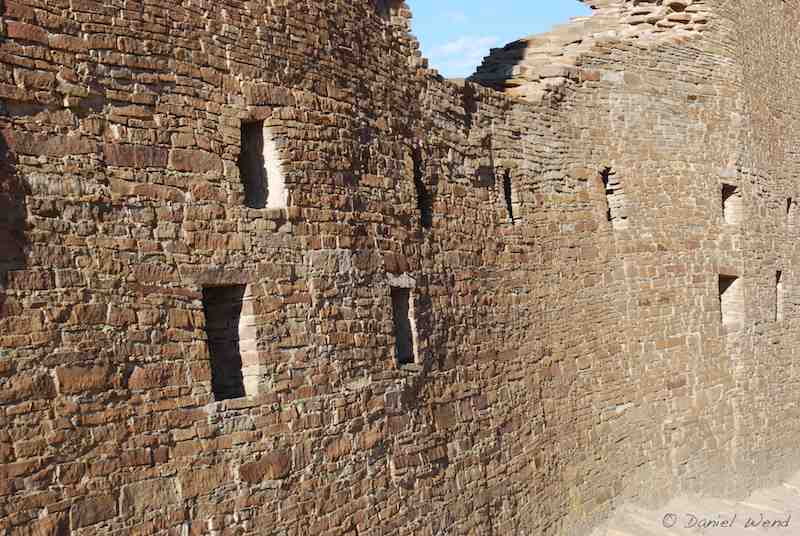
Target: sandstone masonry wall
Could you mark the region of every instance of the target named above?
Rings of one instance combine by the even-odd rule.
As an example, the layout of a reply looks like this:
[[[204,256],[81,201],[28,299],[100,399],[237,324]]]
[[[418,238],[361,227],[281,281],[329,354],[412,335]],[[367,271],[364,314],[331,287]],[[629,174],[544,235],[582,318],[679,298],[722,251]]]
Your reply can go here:
[[[680,491],[743,490],[796,469],[796,412],[797,258],[786,200],[800,198],[794,182],[794,51],[792,2],[710,1],[594,2],[599,17],[494,54],[472,82],[452,83],[427,68],[408,29],[409,10],[397,1],[4,0],[0,22],[0,180],[0,530],[8,534],[308,535],[571,534],[589,529],[623,501],[658,502]],[[219,286],[244,286],[238,330],[245,397],[215,402],[202,289]],[[247,208],[240,174],[241,122],[264,121],[288,194],[286,208]],[[410,290],[416,362],[399,366],[394,355],[392,285]],[[722,327],[719,275],[737,276],[744,310],[741,326]],[[723,223],[722,184],[740,189],[741,223]],[[543,61],[541,42],[571,47],[568,61]],[[777,270],[785,288],[783,320],[775,322]],[[609,191],[625,216],[622,227],[607,220]],[[419,191],[426,191],[430,226],[420,211]]]

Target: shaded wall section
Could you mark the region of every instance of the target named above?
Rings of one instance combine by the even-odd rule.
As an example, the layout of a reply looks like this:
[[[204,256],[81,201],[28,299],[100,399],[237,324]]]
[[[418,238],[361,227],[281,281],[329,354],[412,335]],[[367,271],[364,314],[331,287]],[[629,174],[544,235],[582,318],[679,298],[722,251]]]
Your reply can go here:
[[[0,213],[3,217],[0,221],[0,246],[2,250],[0,254],[0,278],[5,286],[7,273],[11,270],[18,269],[24,265],[26,248],[25,223],[27,214],[25,199],[28,192],[23,180],[19,177],[16,171],[16,158],[10,150],[4,135],[0,135]]]
[[[17,174],[16,165],[16,157],[11,151],[6,140],[6,134],[3,130],[0,134],[0,318],[6,316],[6,302],[7,296],[5,290],[8,284],[8,276],[9,272],[22,269],[26,262],[26,253],[28,249],[28,239],[25,233],[27,215],[26,196],[29,192],[22,178]]]

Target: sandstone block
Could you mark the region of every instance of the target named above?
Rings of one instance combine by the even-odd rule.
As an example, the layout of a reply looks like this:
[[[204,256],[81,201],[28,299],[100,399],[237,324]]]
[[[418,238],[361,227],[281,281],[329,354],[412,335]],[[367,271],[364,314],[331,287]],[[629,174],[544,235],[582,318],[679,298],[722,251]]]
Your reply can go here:
[[[585,69],[580,71],[580,79],[583,81],[598,81],[601,79],[601,75],[598,71],[594,70]]]
[[[10,0],[5,1],[5,8],[4,15],[9,18],[29,22],[34,21],[36,16],[33,6],[27,5],[21,2]]]
[[[84,278],[82,272],[79,270],[55,270],[55,282],[57,288],[64,288],[81,286],[84,282]]]
[[[264,456],[259,460],[242,464],[239,469],[240,478],[246,482],[254,484],[267,480],[275,480],[285,478],[289,473],[291,469],[291,455],[285,451],[278,451]]]
[[[169,328],[189,329],[193,329],[192,313],[191,311],[179,309],[172,309],[169,313]]]
[[[17,21],[7,21],[7,36],[10,38],[39,43],[39,44],[48,45],[48,33],[43,29],[37,26]]]
[[[166,149],[157,147],[123,144],[105,144],[103,148],[106,163],[112,166],[121,167],[144,168],[166,168],[169,154]]]
[[[50,515],[40,519],[33,520],[20,526],[14,527],[10,530],[10,536],[66,536],[70,533],[67,521],[67,517],[63,512],[58,514]]]
[[[108,306],[105,304],[79,304],[74,307],[70,316],[69,323],[75,325],[96,325],[105,323],[107,314]]]
[[[104,13],[104,4],[97,0],[70,0],[70,7],[73,11],[93,13],[101,14]]]
[[[171,142],[174,147],[180,147],[182,148],[195,146],[197,142],[195,136],[192,132],[179,132],[171,135]]]
[[[112,518],[117,515],[117,502],[114,496],[110,495],[101,495],[82,499],[73,505],[70,511],[70,525],[73,530],[95,524]]]
[[[352,449],[352,442],[349,436],[344,436],[334,440],[327,445],[326,452],[327,457],[333,461],[335,461],[351,453]]]
[[[185,202],[185,197],[182,191],[176,188],[154,184],[144,183],[135,184],[133,188],[133,194],[140,196],[163,201],[167,201],[179,203]]]
[[[226,468],[223,464],[218,466],[204,467],[187,471],[181,474],[179,484],[181,497],[185,499],[207,494],[223,484],[226,479]]]
[[[74,135],[63,136],[59,135],[47,135],[33,134],[26,132],[6,130],[3,134],[9,146],[18,154],[39,155],[58,157],[96,153],[99,146],[93,141]]]
[[[225,202],[227,195],[223,190],[207,182],[200,181],[191,186],[192,198],[196,201],[212,201],[221,203]]]
[[[48,72],[35,71],[26,69],[16,68],[13,73],[15,82],[20,85],[30,89],[45,90],[51,90],[55,84],[55,75]]]
[[[456,425],[457,419],[454,409],[453,404],[449,403],[445,403],[437,406],[434,410],[434,416],[438,430],[446,430]]]
[[[10,383],[6,384],[0,391],[0,402],[5,403],[44,398],[52,398],[55,394],[55,386],[52,379],[49,375],[42,373],[33,374],[29,373],[24,374],[18,373],[12,377]]]
[[[138,282],[143,283],[172,282],[178,279],[177,273],[173,267],[153,263],[151,264],[143,264],[135,266],[132,269],[133,274]]]
[[[194,382],[209,381],[212,379],[210,363],[206,362],[202,362],[200,363],[196,363],[191,365],[191,375]]]
[[[129,382],[129,388],[135,390],[143,389],[160,388],[177,385],[186,385],[185,371],[182,366],[175,364],[156,364],[158,365],[140,366],[136,367],[130,377]]]
[[[85,465],[82,463],[67,463],[59,466],[57,472],[57,479],[60,484],[74,484],[80,481],[86,471]]]
[[[687,8],[692,2],[692,0],[666,0],[664,3],[666,6],[676,11],[681,11]]]
[[[542,78],[569,78],[574,77],[577,73],[577,67],[569,65],[550,64],[552,65],[547,65],[538,70],[538,75]]]
[[[113,326],[124,327],[130,326],[136,324],[137,320],[136,313],[133,309],[117,307],[113,305],[110,305],[108,313],[108,323]]]
[[[87,392],[94,392],[103,390],[109,388],[109,382],[110,368],[106,365],[102,366],[64,366],[56,368],[56,377],[59,393],[64,394],[77,394]]]
[[[683,12],[679,12],[677,13],[673,13],[667,16],[667,20],[672,22],[683,23],[687,23],[691,22],[691,14]]]
[[[86,40],[69,35],[59,34],[49,35],[49,45],[51,48],[65,50],[72,52],[84,52],[89,49]]]
[[[53,272],[44,270],[22,270],[18,271],[12,271],[8,273],[8,287],[21,290],[43,290],[53,288],[54,282]]]
[[[164,478],[130,484],[123,487],[120,496],[119,508],[122,515],[140,515],[152,508],[160,508],[173,504],[178,501],[178,492],[176,482],[171,478]]]
[[[180,149],[173,149],[169,154],[169,167],[178,171],[201,173],[211,172],[218,173],[222,173],[222,159],[218,156],[209,152],[200,150]]]

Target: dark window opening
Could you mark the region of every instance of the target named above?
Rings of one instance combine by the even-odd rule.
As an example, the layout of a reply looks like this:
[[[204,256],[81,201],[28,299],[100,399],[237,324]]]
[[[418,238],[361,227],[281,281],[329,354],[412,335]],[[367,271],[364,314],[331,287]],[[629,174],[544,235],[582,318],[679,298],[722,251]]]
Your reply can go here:
[[[611,167],[605,167],[600,173],[603,185],[607,203],[606,212],[607,221],[611,223],[613,229],[622,229],[627,227],[628,221],[626,196],[620,180]]]
[[[241,149],[239,160],[240,177],[244,187],[245,195],[245,203],[247,207],[257,209],[263,208],[267,205],[268,190],[267,186],[268,181],[265,158],[264,131],[264,121],[241,122]]]
[[[493,166],[489,165],[482,165],[476,170],[475,179],[476,186],[481,187],[493,188],[496,184],[496,175]]]
[[[375,0],[376,8],[379,15],[383,18],[387,20],[398,13],[399,9],[402,5],[402,0]]]
[[[397,363],[401,365],[415,363],[413,335],[412,326],[410,295],[410,290],[406,288],[391,287],[391,295],[394,321],[395,353]]]
[[[203,289],[203,303],[206,320],[206,329],[212,372],[212,389],[216,401],[244,397],[245,391],[240,344],[240,322],[246,286],[226,286],[224,287],[208,287]]]
[[[509,221],[513,224],[515,223],[513,205],[513,199],[512,182],[510,174],[510,171],[506,170],[504,175],[503,184],[504,195],[508,217]]]
[[[417,197],[417,204],[420,216],[421,224],[423,228],[430,229],[433,223],[432,204],[432,197],[425,184],[423,179],[424,175],[423,165],[421,152],[419,148],[415,148],[412,153],[414,181]]]
[[[776,276],[776,281],[775,296],[776,300],[775,317],[775,321],[782,321],[784,318],[784,299],[783,276],[783,271],[777,271]]]
[[[791,197],[787,199],[787,207],[786,211],[787,219],[787,223],[790,225],[794,225],[796,222],[797,209],[795,200]]]
[[[743,325],[744,317],[744,298],[740,279],[735,276],[719,275],[719,294],[722,324],[726,328],[731,330],[737,329]]]
[[[742,197],[741,192],[738,186],[729,184],[722,184],[721,188],[722,198],[722,203],[723,219],[726,224],[736,224],[740,222],[742,217]]]

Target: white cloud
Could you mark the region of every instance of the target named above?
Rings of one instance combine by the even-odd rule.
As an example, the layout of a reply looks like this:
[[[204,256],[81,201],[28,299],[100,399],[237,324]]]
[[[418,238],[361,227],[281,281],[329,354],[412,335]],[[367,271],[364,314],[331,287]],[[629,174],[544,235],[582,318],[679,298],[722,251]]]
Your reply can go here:
[[[449,23],[454,24],[466,24],[469,19],[465,12],[459,11],[451,11],[445,13],[444,17]]]
[[[463,36],[432,48],[426,54],[432,67],[438,69],[444,77],[464,77],[473,73],[484,57],[488,55],[490,48],[500,45],[499,38],[492,36]]]

